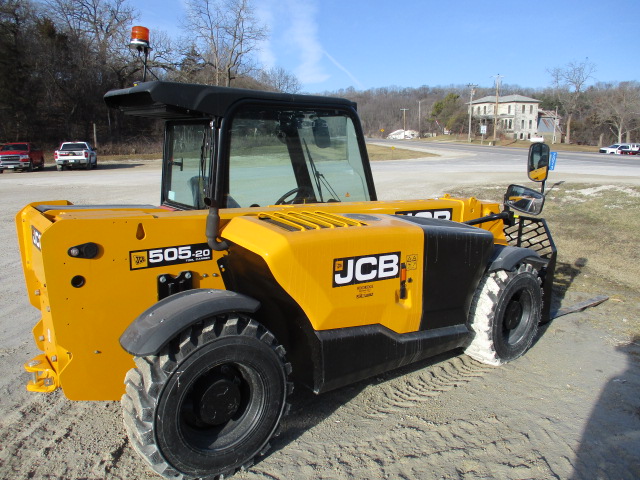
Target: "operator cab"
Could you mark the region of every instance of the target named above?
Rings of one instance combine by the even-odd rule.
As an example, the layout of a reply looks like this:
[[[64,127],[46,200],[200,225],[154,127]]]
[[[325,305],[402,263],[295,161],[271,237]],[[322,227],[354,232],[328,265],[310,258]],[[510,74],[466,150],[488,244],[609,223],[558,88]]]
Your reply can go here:
[[[345,99],[285,94],[219,87],[162,82],[149,82],[127,89],[108,92],[104,98],[109,106],[119,108],[127,114],[163,118],[165,122],[165,136],[163,154],[162,204],[181,210],[206,208],[205,199],[213,199],[222,208],[264,207],[268,205],[364,201],[377,199],[355,104]]]

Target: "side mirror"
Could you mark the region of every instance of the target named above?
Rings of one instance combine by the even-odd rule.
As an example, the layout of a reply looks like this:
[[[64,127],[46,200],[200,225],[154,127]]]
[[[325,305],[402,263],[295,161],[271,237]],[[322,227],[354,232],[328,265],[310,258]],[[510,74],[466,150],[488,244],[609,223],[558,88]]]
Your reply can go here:
[[[548,176],[549,166],[550,149],[548,145],[544,143],[534,143],[529,147],[528,162],[528,175],[531,180],[535,182],[545,182]]]
[[[328,126],[326,121],[321,119],[316,119],[313,123],[312,129],[314,138],[315,145],[319,148],[326,148],[331,146],[331,140]]]
[[[532,189],[518,185],[510,185],[507,190],[504,200],[505,206],[512,208],[521,212],[533,215],[539,215],[542,211],[544,205],[545,197],[542,193]]]

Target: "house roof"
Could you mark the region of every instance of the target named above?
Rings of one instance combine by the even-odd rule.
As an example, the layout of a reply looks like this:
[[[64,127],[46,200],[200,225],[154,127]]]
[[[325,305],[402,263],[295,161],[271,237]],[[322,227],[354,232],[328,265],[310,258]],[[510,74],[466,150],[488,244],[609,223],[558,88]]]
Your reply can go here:
[[[500,96],[497,102],[501,104],[506,103],[541,103],[542,101],[521,95],[512,95]],[[473,104],[482,104],[487,103],[496,104],[496,96],[486,96],[470,102]]]

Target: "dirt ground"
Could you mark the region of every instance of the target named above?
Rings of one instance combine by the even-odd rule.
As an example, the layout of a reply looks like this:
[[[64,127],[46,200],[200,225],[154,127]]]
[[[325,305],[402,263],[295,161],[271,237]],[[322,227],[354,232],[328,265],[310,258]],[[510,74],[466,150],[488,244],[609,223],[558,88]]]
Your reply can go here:
[[[558,318],[541,330],[534,347],[523,357],[502,367],[489,367],[456,352],[316,397],[300,388],[294,392],[291,412],[284,420],[281,435],[274,440],[272,450],[251,470],[237,474],[236,479],[512,479],[640,479],[640,338],[633,333],[640,331],[640,302],[637,291],[608,278],[591,279],[574,256],[561,257],[561,274],[556,286],[556,308],[569,306],[593,297],[596,293],[609,295],[612,299],[596,307]],[[92,172],[62,172],[6,173],[0,177],[0,326],[0,479],[158,479],[128,445],[118,402],[70,402],[59,393],[44,395],[25,392],[28,377],[21,365],[37,354],[30,331],[40,315],[27,301],[12,217],[26,202],[66,198],[76,203],[158,203],[159,165],[151,160],[122,164],[107,164]],[[425,196],[440,194],[444,184],[422,190]],[[386,178],[376,178],[379,192],[384,192]],[[558,243],[575,241],[568,232]]]

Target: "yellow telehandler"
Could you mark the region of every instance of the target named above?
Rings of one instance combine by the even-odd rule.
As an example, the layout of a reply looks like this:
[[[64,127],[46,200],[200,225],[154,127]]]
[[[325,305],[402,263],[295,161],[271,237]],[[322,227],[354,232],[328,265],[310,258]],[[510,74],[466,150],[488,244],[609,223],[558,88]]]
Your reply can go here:
[[[131,444],[156,472],[168,478],[222,478],[250,465],[264,453],[286,410],[294,383],[320,393],[456,348],[481,361],[495,365],[518,358],[531,346],[540,323],[548,320],[556,250],[545,221],[540,217],[545,195],[517,184],[509,186],[502,204],[447,196],[426,200],[378,201],[355,103],[343,99],[153,81],[105,94],[106,104],[127,114],[164,120],[165,128],[160,205],[74,205],[67,201],[43,201],[30,204],[17,214],[16,223],[30,303],[43,313],[32,334],[42,354],[24,364],[33,377],[26,387],[34,392],[50,392],[60,387],[70,400],[120,400]],[[547,180],[549,146],[535,143],[529,151],[528,169],[534,181]]]

